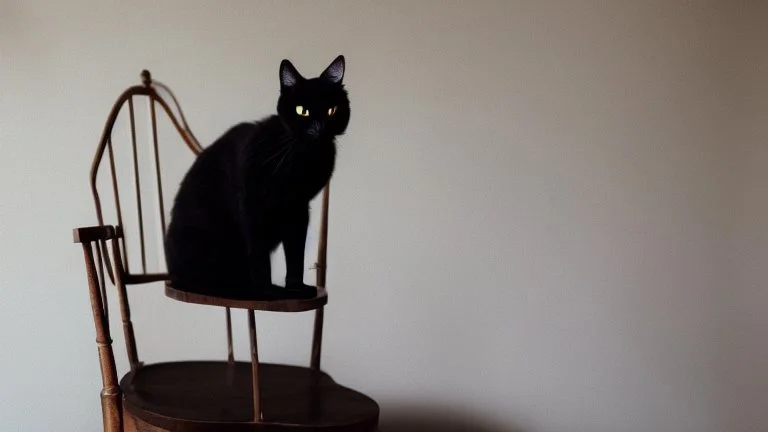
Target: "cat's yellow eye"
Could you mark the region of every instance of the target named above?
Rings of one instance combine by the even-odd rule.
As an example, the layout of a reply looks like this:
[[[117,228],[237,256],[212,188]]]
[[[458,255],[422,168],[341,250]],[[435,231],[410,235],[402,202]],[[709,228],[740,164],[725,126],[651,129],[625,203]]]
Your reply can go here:
[[[309,110],[300,105],[296,106],[296,113],[301,116],[305,117],[309,116]]]
[[[337,107],[335,106],[329,109],[328,110],[328,116],[331,116],[335,114],[337,109]]]

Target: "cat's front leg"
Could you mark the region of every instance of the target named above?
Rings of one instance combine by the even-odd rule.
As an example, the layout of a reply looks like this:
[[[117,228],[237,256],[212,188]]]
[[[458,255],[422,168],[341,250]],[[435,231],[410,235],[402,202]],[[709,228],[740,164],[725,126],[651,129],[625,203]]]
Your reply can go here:
[[[269,251],[261,248],[256,248],[250,259],[250,266],[251,280],[254,286],[257,291],[264,292],[272,288],[271,271],[271,260]]]
[[[271,280],[271,261],[269,248],[265,233],[265,220],[263,207],[259,205],[257,201],[244,193],[238,197],[238,218],[242,237],[245,243],[246,260],[251,288],[264,295],[273,289]]]
[[[297,294],[292,294],[285,289],[272,283],[271,266],[271,252],[268,246],[269,244],[265,235],[258,235],[264,231],[257,229],[254,230],[256,234],[251,237],[251,243],[253,247],[249,256],[249,267],[251,278],[251,288],[253,291],[246,295],[250,298],[265,300],[279,300],[291,298],[299,298]]]
[[[303,283],[306,238],[309,221],[309,210],[307,205],[299,205],[289,211],[283,226],[283,236],[282,240],[285,254],[286,266],[286,290],[290,291],[290,295],[302,298],[311,298],[315,296],[317,291],[315,287]]]

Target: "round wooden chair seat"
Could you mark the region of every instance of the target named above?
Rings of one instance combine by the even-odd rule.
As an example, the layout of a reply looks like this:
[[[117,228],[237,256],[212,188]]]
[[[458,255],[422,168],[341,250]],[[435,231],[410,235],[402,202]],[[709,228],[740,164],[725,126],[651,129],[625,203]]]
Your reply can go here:
[[[213,431],[233,432],[248,431],[283,431],[372,432],[377,430],[379,407],[375,401],[360,393],[337,384],[326,373],[302,367],[272,364],[260,364],[261,396],[263,417],[261,422],[254,422],[253,403],[251,384],[251,364],[246,362],[189,361],[147,365],[125,375],[120,383],[124,396],[124,409],[131,415],[151,425],[165,430],[202,432]]]
[[[325,288],[318,288],[318,293],[314,298],[306,299],[272,300],[273,301],[232,299],[228,298],[211,296],[178,290],[172,287],[170,283],[166,283],[165,292],[166,296],[175,300],[189,303],[227,307],[239,309],[243,309],[278,312],[302,312],[317,309],[327,304],[328,298]]]

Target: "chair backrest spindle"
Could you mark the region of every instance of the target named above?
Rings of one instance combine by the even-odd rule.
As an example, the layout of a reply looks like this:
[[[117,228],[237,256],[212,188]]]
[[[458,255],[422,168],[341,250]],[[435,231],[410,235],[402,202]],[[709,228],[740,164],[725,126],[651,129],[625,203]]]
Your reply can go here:
[[[166,232],[165,211],[163,195],[161,168],[160,167],[160,158],[158,140],[156,105],[154,100],[150,99],[149,104],[151,125],[151,137],[153,152],[153,161],[155,169],[155,179],[158,193],[157,194],[157,198],[158,212],[160,220],[159,226],[160,234],[157,238],[159,243],[158,246],[158,250],[163,250],[162,241],[165,237]],[[161,254],[159,254],[157,259],[160,259]]]
[[[141,264],[142,272],[146,273],[147,269],[145,240],[142,202],[141,193],[141,187],[139,171],[138,152],[137,145],[135,115],[133,101],[133,95],[128,100],[130,128],[132,148],[133,174],[132,180],[135,187],[135,193],[137,210],[140,250]]]

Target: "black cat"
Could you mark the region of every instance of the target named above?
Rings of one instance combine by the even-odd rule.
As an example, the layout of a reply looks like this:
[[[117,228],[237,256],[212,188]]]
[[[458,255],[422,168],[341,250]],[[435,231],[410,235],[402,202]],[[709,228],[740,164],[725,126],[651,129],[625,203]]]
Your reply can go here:
[[[350,118],[349,100],[342,81],[345,68],[344,56],[338,56],[318,78],[304,79],[287,59],[280,64],[280,92],[276,114],[255,122],[236,125],[200,154],[184,178],[175,199],[165,242],[166,259],[172,285],[178,290],[231,298],[267,300],[315,297],[317,288],[303,283],[305,244],[309,218],[309,202],[329,181],[335,165],[335,137],[344,133]],[[270,255],[281,242],[284,248],[287,269],[284,287],[272,285]]]

